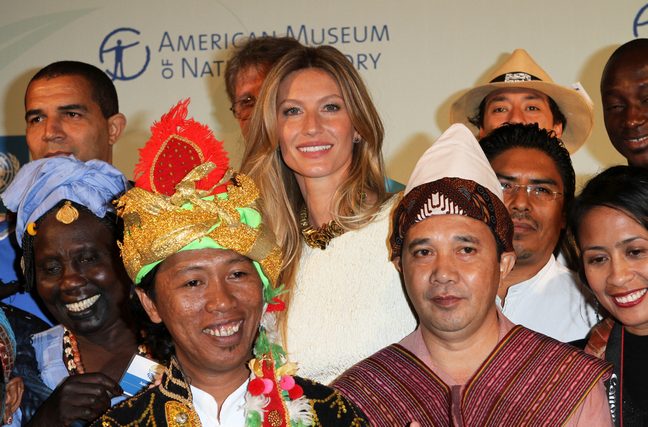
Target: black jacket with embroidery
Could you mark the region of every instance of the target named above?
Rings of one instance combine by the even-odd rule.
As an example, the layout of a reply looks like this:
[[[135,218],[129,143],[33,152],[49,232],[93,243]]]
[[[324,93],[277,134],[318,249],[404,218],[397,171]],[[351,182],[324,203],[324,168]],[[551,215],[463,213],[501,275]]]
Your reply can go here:
[[[188,427],[201,426],[198,415],[193,408],[191,390],[184,377],[176,359],[172,358],[165,371],[160,386],[146,390],[113,407],[92,423],[91,427],[112,427],[159,426]],[[339,426],[360,427],[369,425],[361,411],[336,391],[323,385],[295,376],[295,381],[303,388],[304,394],[308,399],[312,409],[313,419],[313,426]]]

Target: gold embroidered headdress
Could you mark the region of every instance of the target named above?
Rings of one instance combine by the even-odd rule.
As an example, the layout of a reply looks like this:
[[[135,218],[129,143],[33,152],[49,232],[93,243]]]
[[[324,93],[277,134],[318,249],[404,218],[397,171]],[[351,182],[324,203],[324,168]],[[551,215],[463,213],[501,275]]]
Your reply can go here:
[[[257,268],[262,278],[266,277],[272,287],[276,287],[281,265],[281,252],[264,226],[256,206],[258,191],[255,185],[247,176],[239,174],[234,175],[226,193],[211,195],[206,191],[193,188],[195,182],[213,169],[215,165],[209,161],[192,170],[177,186],[177,191],[171,196],[150,192],[136,186],[117,201],[118,212],[124,221],[125,230],[122,256],[128,273],[136,284],[161,261],[179,251],[211,247],[230,249],[248,257],[259,264]]]

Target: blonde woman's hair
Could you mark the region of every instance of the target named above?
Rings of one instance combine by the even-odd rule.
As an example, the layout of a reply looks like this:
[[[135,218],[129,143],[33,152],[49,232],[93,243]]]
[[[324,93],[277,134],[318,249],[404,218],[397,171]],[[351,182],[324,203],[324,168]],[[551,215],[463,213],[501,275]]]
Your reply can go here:
[[[277,129],[277,100],[280,84],[293,72],[304,69],[317,68],[329,74],[339,86],[350,120],[361,141],[353,145],[353,154],[348,176],[334,194],[331,205],[333,218],[346,230],[359,229],[372,220],[387,197],[384,181],[385,177],[382,150],[384,130],[381,120],[364,83],[350,61],[338,50],[329,46],[303,47],[290,51],[271,69],[263,84],[256,107],[251,119],[241,171],[249,176],[257,183],[262,197],[261,208],[266,225],[273,231],[284,254],[282,280],[286,287],[285,301],[289,306],[295,279],[295,273],[301,250],[301,234],[298,215],[305,203],[293,173],[283,160],[279,148],[279,133]],[[280,320],[285,333],[286,320],[285,316]],[[377,195],[368,202],[367,193]]]

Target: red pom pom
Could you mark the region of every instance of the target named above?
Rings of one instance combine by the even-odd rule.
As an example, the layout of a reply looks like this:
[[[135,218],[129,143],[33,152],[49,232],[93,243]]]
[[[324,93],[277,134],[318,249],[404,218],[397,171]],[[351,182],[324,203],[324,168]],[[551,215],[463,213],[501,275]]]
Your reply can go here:
[[[299,384],[295,384],[288,392],[290,399],[293,400],[300,398],[304,394],[303,389]]]
[[[280,311],[284,311],[286,307],[284,301],[277,297],[276,296],[268,306],[267,309],[268,312]]]
[[[260,395],[264,391],[265,385],[262,379],[260,378],[254,378],[249,382],[248,387],[248,391],[251,395],[256,396]]]

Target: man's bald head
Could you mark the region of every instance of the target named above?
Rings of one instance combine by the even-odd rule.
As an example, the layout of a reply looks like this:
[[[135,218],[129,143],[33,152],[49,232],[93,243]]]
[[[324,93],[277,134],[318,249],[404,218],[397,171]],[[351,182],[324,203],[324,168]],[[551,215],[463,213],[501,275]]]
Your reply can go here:
[[[648,38],[632,40],[619,47],[610,57],[603,71],[601,82],[601,94],[606,128],[610,139],[615,148],[626,158],[631,165],[648,167],[648,102],[644,102],[648,97]]]

